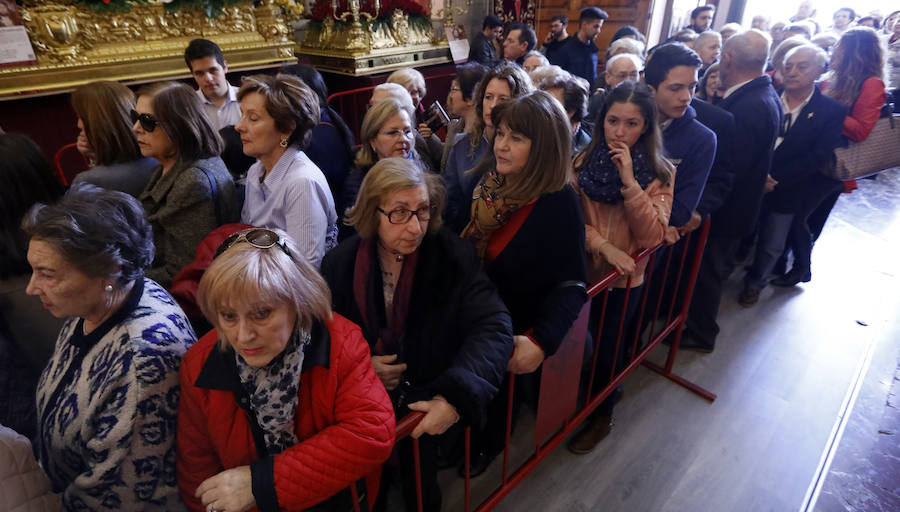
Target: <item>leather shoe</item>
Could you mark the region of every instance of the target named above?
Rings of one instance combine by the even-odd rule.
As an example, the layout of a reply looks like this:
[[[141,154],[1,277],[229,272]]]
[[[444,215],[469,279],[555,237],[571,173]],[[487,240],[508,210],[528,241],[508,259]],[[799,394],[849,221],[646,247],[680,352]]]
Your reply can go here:
[[[571,453],[580,455],[589,453],[594,450],[599,443],[609,435],[613,425],[613,420],[611,416],[605,415],[598,415],[591,418],[586,426],[568,441],[567,447]]]
[[[748,308],[756,305],[759,299],[760,295],[760,290],[753,289],[748,287],[744,287],[738,296],[737,301],[742,307]]]
[[[703,353],[712,353],[714,349],[714,344],[708,344],[685,332],[682,337],[679,343],[679,349],[690,350]]]
[[[811,271],[807,269],[801,269],[793,268],[785,274],[775,278],[770,281],[772,285],[783,287],[791,287],[801,283],[809,282],[811,279]]]
[[[470,478],[476,477],[482,474],[490,465],[497,456],[499,452],[492,453],[481,451],[471,453],[470,469],[469,467]],[[458,467],[458,474],[461,478],[465,478],[465,468],[462,462]]]

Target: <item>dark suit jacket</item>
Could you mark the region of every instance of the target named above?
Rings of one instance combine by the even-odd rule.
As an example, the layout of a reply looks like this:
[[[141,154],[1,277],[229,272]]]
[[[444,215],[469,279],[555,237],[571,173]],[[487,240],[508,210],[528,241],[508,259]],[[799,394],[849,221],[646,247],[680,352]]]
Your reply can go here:
[[[715,133],[717,140],[715,157],[704,189],[696,209],[704,218],[715,212],[721,207],[730,191],[734,178],[734,169],[731,152],[735,143],[736,131],[734,117],[731,113],[698,98],[694,97],[690,104],[695,110],[697,120]]]
[[[770,171],[774,145],[781,125],[782,110],[780,99],[771,85],[771,80],[766,74],[749,82],[720,102],[719,107],[734,114],[737,136],[732,150],[734,173],[733,185],[723,204],[712,220],[712,235],[726,237],[742,237],[751,233],[757,222],[763,197],[765,180]]]
[[[774,153],[772,167],[770,174],[778,183],[774,190],[766,196],[766,206],[774,211],[782,213],[793,213],[803,195],[820,180],[835,181],[821,174],[822,169],[831,164],[834,157],[834,150],[840,143],[846,108],[834,99],[825,96],[816,88],[809,103],[803,108]]]
[[[473,38],[470,45],[470,51],[468,57],[468,62],[476,62],[488,66],[493,66],[497,58],[495,54],[495,49],[492,41],[487,39],[482,32],[477,32]]]

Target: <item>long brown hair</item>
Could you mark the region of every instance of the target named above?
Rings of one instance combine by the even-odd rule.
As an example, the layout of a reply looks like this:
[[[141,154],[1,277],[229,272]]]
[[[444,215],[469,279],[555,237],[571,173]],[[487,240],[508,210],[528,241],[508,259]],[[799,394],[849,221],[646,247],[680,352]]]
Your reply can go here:
[[[535,199],[545,194],[561,190],[567,184],[571,169],[571,126],[567,116],[559,102],[546,92],[537,90],[497,105],[491,112],[492,123],[496,128],[505,123],[511,131],[520,133],[531,141],[528,158],[522,171],[508,177],[503,191],[506,196],[518,199]],[[478,165],[473,172],[480,177],[496,167],[496,160],[492,151]]]
[[[658,122],[658,109],[652,92],[647,85],[626,81],[618,85],[610,92],[598,118],[594,131],[592,141],[580,155],[584,158],[577,164],[576,173],[582,168],[598,145],[605,142],[605,120],[608,112],[613,104],[620,103],[630,103],[636,105],[640,110],[645,122],[646,129],[634,145],[643,145],[647,152],[656,178],[664,185],[668,185],[672,178],[672,165],[663,157],[662,137]]]
[[[224,148],[224,142],[212,125],[200,100],[192,88],[184,84],[175,82],[163,82],[146,86],[138,91],[138,96],[147,96],[151,99],[154,115],[160,123],[159,129],[163,129],[176,148],[175,167],[186,167],[193,164],[198,160],[220,155]]]
[[[142,156],[136,138],[131,128],[130,111],[135,108],[135,95],[129,88],[117,82],[105,81],[98,81],[79,86],[71,95],[71,105],[76,115],[83,123],[88,142],[93,150],[95,162],[100,165],[108,165],[139,160]]]
[[[483,117],[483,105],[486,88],[492,80],[497,79],[505,82],[509,87],[512,99],[534,90],[531,80],[524,70],[517,65],[504,63],[490,70],[482,79],[476,88],[475,96],[475,104],[476,114],[474,123],[469,135],[470,139],[470,154],[474,153],[482,138],[486,126]]]
[[[884,53],[878,35],[871,27],[855,27],[846,31],[840,38],[832,53],[839,58],[832,58],[829,84],[825,94],[852,108],[861,91],[863,82],[872,77],[883,78]]]

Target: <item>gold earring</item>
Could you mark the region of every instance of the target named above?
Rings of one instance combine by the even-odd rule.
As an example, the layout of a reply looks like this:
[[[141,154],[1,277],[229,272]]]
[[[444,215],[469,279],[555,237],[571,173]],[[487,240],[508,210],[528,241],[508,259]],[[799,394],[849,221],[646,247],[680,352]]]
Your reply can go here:
[[[283,138],[280,142],[280,146],[286,148],[288,145],[288,140],[287,138]]]

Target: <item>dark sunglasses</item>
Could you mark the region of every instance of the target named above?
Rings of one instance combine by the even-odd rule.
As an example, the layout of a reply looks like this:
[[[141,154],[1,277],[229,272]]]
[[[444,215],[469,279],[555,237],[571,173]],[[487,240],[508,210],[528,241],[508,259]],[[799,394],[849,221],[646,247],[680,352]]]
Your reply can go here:
[[[289,257],[293,259],[285,241],[275,232],[271,230],[262,228],[254,228],[242,231],[233,234],[224,240],[216,250],[214,254],[214,259],[239,242],[245,241],[254,247],[261,249],[268,249],[277,245]]]
[[[153,132],[161,122],[152,115],[147,113],[139,114],[133,109],[130,112],[130,117],[133,124],[139,122],[143,130],[147,132]]]

